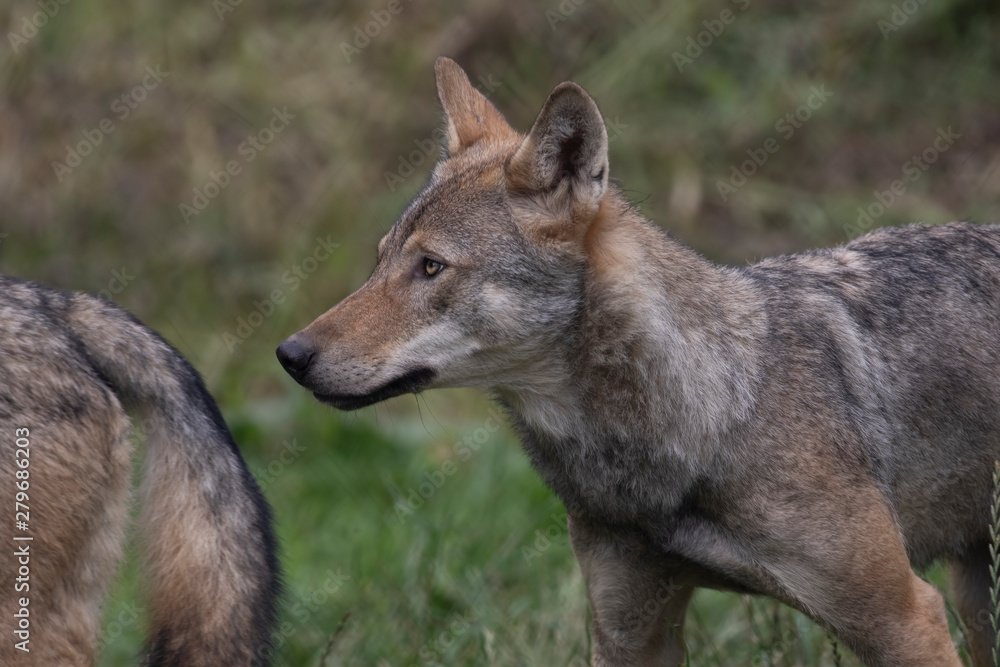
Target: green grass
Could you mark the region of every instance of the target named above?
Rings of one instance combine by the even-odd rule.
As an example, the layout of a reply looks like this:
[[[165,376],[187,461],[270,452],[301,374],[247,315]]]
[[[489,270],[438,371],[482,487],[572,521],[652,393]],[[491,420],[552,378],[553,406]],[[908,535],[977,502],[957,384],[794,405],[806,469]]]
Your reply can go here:
[[[348,64],[339,47],[380,3],[258,0],[240,3],[220,19],[209,0],[91,0],[66,4],[23,48],[0,50],[0,271],[69,289],[103,290],[161,332],[203,373],[276,510],[289,590],[279,657],[287,666],[401,664],[583,665],[588,653],[586,600],[579,573],[556,516],[563,510],[531,469],[506,427],[495,434],[410,516],[396,521],[395,504],[457,454],[453,444],[487,424],[489,405],[470,392],[437,392],[348,416],[324,409],[283,375],[272,356],[276,344],[357,287],[373,265],[375,243],[430,172],[427,159],[391,188],[385,177],[440,125],[431,72],[435,55],[451,55],[478,81],[491,82],[492,98],[516,128],[527,130],[550,89],[562,79],[575,79],[594,94],[610,126],[611,173],[650,217],[715,261],[742,263],[766,255],[844,242],[858,211],[899,177],[906,161],[929,145],[939,128],[955,127],[963,135],[874,224],[939,223],[954,219],[1000,222],[1000,127],[997,123],[1000,9],[989,0],[948,0],[927,4],[884,39],[878,25],[899,1],[822,3],[821,8],[771,0],[740,1],[587,0],[555,22],[559,1],[411,2]],[[770,601],[700,591],[687,621],[691,665],[833,665],[832,644],[810,621]],[[108,641],[100,664],[129,665],[140,647],[142,597],[131,558],[105,612]],[[239,143],[265,125],[277,106],[296,118],[188,225],[177,208],[239,153]],[[61,182],[51,167],[130,90],[158,63],[171,74]],[[717,184],[776,132],[775,123],[824,84],[833,94],[736,193],[722,199]],[[681,72],[673,57],[726,8],[737,17]],[[319,237],[341,246],[298,283],[284,277],[314,251]],[[282,299],[241,344],[227,338],[277,289]],[[16,30],[38,4],[19,0],[0,8],[0,36]],[[549,548],[529,560],[525,551],[546,529],[553,534]],[[276,473],[284,443],[292,440],[302,451]],[[460,630],[444,651],[434,640],[453,626]],[[122,290],[114,280],[123,268],[131,277]],[[327,571],[349,576],[334,589]],[[942,569],[927,574],[947,591]]]

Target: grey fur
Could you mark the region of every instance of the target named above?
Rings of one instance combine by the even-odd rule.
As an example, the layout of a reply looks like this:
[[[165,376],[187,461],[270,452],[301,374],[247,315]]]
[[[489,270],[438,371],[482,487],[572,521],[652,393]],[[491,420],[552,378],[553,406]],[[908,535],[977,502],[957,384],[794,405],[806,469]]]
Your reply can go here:
[[[438,89],[451,126],[470,128],[467,142],[455,138],[428,183],[380,245],[378,265],[366,285],[278,348],[284,364],[290,348],[309,351],[309,364],[295,366],[295,378],[333,405],[359,405],[386,397],[378,388],[418,368],[426,380],[407,391],[442,386],[483,386],[506,406],[535,468],[567,505],[574,548],[586,578],[594,615],[594,665],[679,664],[684,661],[683,618],[693,587],[710,587],[772,596],[806,613],[836,634],[870,665],[959,665],[938,592],[912,572],[942,558],[950,560],[977,667],[985,667],[992,642],[983,582],[991,469],[1000,452],[1000,229],[969,224],[881,229],[841,247],[770,259],[742,269],[714,266],[646,220],[606,181],[606,134],[596,105],[575,83],[557,86],[527,138],[500,123],[452,62],[438,60]],[[431,278],[420,274],[424,256],[447,266]]]

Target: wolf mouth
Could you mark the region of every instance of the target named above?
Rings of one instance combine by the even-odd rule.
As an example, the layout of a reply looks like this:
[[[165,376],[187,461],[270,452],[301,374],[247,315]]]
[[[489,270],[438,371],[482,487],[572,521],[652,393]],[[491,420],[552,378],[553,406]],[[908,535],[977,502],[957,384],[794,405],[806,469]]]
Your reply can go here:
[[[314,396],[320,401],[341,410],[346,411],[356,410],[403,394],[416,392],[428,387],[435,375],[435,371],[425,367],[414,369],[370,392],[363,394],[339,394],[314,392]]]

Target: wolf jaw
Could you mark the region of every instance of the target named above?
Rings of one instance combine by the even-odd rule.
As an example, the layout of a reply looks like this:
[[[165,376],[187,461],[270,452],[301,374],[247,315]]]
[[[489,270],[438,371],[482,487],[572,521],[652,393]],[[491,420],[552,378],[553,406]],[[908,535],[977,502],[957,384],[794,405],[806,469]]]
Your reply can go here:
[[[416,393],[425,388],[433,381],[434,371],[429,368],[419,368],[407,372],[399,377],[384,384],[375,390],[361,395],[325,394],[314,391],[314,396],[319,400],[341,410],[349,411],[369,406],[391,398],[409,393]]]

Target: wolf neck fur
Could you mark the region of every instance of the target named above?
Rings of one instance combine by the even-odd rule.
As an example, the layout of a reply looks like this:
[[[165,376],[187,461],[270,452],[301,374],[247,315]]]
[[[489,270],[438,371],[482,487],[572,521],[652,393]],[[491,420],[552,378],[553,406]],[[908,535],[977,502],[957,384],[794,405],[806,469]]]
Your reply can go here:
[[[684,460],[706,462],[721,434],[737,425],[751,413],[760,372],[758,364],[765,321],[764,310],[751,285],[737,271],[716,266],[675,241],[636,212],[614,192],[609,192],[584,240],[589,268],[582,289],[582,312],[569,338],[573,343],[539,356],[529,380],[499,392],[521,422],[544,440],[588,442],[601,439],[628,445],[664,446]]]

